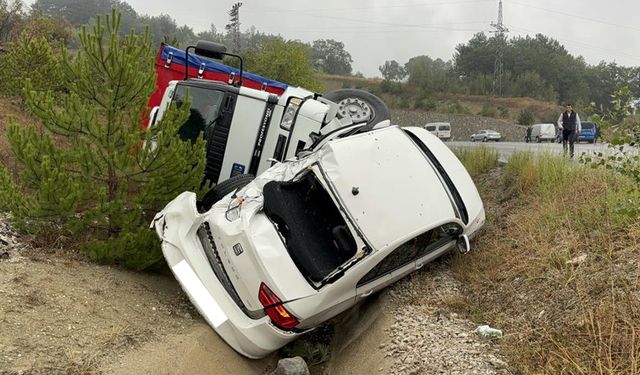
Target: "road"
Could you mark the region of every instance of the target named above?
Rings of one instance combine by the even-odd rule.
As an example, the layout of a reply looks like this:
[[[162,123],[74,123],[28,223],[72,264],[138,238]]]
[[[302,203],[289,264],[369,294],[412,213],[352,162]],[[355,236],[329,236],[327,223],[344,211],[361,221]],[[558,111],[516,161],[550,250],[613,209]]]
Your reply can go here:
[[[507,161],[512,154],[516,151],[529,151],[535,153],[548,153],[562,155],[563,152],[562,145],[557,143],[536,143],[514,142],[466,142],[446,142],[451,147],[478,147],[483,146],[496,149],[499,155],[500,161]],[[605,143],[593,144],[580,143],[575,145],[575,155],[578,156],[584,153],[591,154],[594,152],[599,152],[606,153],[611,151]]]

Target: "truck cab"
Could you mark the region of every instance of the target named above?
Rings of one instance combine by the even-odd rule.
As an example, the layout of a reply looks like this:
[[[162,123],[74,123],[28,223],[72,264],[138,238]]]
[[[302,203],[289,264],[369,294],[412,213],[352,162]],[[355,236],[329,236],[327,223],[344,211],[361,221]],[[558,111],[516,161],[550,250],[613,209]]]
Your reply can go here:
[[[382,102],[369,104],[377,98],[366,92],[362,95],[368,102],[338,96],[338,103],[302,88],[282,84],[283,89],[276,93],[268,91],[265,84],[250,87],[242,84],[243,73],[242,68],[237,72],[229,68],[228,80],[214,79],[203,79],[207,64],[222,64],[203,59],[195,61],[199,64],[198,77],[168,81],[158,105],[152,107],[148,127],[154,126],[159,123],[167,109],[174,103],[179,107],[188,103],[187,96],[191,99],[189,119],[180,127],[179,135],[182,139],[194,141],[202,134],[206,141],[206,163],[203,183],[216,184],[239,174],[259,174],[275,163],[293,157],[329,133],[354,123],[352,118],[341,113],[352,113],[353,108],[364,108],[371,114],[378,108],[377,115],[366,118],[359,118],[355,121],[364,125],[388,118],[388,111]],[[210,57],[226,55],[224,47],[210,42],[199,42],[195,47],[196,51]],[[174,50],[168,57],[156,64],[157,76],[163,73],[167,66],[167,60],[176,58]],[[183,72],[188,72],[194,56],[189,56],[187,48],[184,59],[186,66]]]

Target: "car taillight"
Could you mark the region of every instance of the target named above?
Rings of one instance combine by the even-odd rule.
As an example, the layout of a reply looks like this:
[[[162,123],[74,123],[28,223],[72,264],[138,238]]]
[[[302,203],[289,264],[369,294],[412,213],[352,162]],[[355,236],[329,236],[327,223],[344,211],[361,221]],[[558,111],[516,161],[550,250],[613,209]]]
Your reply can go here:
[[[265,313],[270,317],[274,325],[282,329],[289,330],[293,328],[299,324],[298,319],[286,310],[278,296],[273,293],[266,285],[265,283],[261,283],[258,296],[260,303],[263,305]]]

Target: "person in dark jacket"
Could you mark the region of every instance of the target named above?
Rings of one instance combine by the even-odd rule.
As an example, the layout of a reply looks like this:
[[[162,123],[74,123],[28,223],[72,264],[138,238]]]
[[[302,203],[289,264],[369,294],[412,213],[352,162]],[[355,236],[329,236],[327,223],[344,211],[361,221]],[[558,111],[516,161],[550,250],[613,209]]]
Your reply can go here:
[[[572,109],[572,104],[568,103],[565,106],[565,111],[561,113],[558,119],[558,124],[559,128],[562,133],[562,142],[564,154],[566,157],[567,149],[567,143],[569,146],[569,154],[572,159],[574,155],[574,144],[577,139],[577,137],[581,130],[581,122],[578,114]]]

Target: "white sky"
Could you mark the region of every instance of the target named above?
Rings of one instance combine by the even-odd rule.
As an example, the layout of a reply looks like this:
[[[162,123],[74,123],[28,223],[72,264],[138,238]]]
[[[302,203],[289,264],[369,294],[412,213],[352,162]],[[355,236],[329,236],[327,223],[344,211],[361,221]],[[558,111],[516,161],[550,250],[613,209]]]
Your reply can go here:
[[[240,12],[242,31],[254,25],[259,31],[308,42],[318,39],[334,39],[343,42],[353,59],[353,72],[359,71],[368,76],[379,76],[378,67],[386,60],[396,60],[403,65],[411,56],[428,55],[434,58],[451,59],[457,44],[467,42],[475,32],[491,30],[490,23],[497,20],[498,0],[325,0],[321,1],[263,0],[244,0]],[[640,25],[635,21],[640,13],[640,0],[503,0],[505,25],[510,29],[509,36],[541,33],[559,40],[573,55],[583,55],[588,63],[595,64],[603,60],[629,66],[640,66]],[[197,32],[208,29],[212,22],[220,32],[228,21],[227,12],[236,1],[226,0],[126,0],[138,13],[151,15],[168,14],[180,25],[187,24]]]

